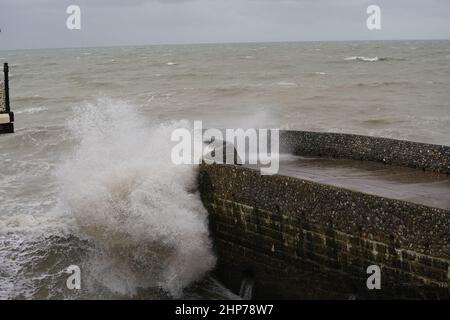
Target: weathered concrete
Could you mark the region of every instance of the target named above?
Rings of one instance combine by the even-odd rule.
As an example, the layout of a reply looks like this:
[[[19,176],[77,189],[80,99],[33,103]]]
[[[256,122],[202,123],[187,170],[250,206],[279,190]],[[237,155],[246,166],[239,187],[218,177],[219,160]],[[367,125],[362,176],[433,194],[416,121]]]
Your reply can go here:
[[[232,165],[202,165],[199,176],[202,199],[210,214],[210,225],[218,258],[217,274],[233,291],[239,292],[241,282],[246,277],[252,277],[255,282],[255,298],[313,298],[415,298],[448,299],[450,276],[450,212],[448,206],[448,175],[353,161],[309,159],[300,159],[300,163],[281,164],[281,175],[263,176],[255,169]],[[318,154],[330,156],[334,147],[340,158],[358,159],[362,155],[371,160],[386,159],[380,163],[402,163],[406,166],[441,172],[446,170],[448,148],[388,140],[388,144],[383,150],[377,138],[351,136],[338,139],[343,145],[330,141],[311,147],[298,145],[298,139],[289,147],[296,153]],[[374,264],[380,266],[382,271],[382,290],[367,290],[367,267]],[[355,145],[349,142],[356,137],[357,141],[376,140],[369,151],[367,144],[359,150],[346,151],[344,146]],[[393,149],[401,153],[405,144],[410,155],[422,155],[420,160],[409,159],[403,154],[395,154]],[[299,133],[304,142],[322,140],[311,133]],[[403,195],[413,192],[420,197],[413,199],[399,199]],[[439,203],[434,208],[429,197],[433,196]],[[434,188],[438,188],[444,193],[435,197]],[[391,173],[399,171],[401,173],[395,178]],[[420,150],[435,150],[421,154]],[[386,154],[376,154],[385,149]],[[433,163],[434,159],[439,159],[440,163]]]

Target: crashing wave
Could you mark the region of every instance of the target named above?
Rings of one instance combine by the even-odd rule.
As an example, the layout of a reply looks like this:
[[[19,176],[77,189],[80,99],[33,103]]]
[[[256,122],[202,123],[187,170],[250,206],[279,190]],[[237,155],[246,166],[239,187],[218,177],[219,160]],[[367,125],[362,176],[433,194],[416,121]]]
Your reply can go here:
[[[76,111],[77,117],[70,125],[71,130],[80,143],[76,152],[59,171],[62,190],[62,202],[66,211],[76,219],[81,234],[89,237],[95,244],[97,253],[90,259],[89,268],[93,287],[99,283],[111,291],[134,296],[140,288],[159,288],[175,297],[181,295],[184,288],[202,277],[214,267],[215,261],[207,226],[207,213],[202,204],[196,186],[196,167],[175,165],[170,160],[171,150],[170,135],[175,128],[187,126],[187,122],[177,122],[150,128],[129,105],[101,99],[98,104],[85,106]]]

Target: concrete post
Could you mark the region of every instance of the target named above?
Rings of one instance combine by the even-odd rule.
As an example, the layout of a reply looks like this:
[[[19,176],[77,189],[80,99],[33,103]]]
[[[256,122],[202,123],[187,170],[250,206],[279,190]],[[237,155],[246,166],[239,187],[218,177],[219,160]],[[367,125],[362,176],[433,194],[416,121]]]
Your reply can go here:
[[[9,68],[8,63],[4,63],[4,81],[5,99],[5,110],[8,114],[10,112],[10,108],[9,89]]]

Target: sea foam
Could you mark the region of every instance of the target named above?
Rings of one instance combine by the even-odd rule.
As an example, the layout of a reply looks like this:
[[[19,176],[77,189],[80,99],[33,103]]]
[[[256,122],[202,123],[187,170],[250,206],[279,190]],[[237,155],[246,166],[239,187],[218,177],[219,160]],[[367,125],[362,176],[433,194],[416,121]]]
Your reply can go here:
[[[355,61],[372,62],[381,61],[386,60],[386,58],[382,58],[374,57],[372,58],[360,56],[351,56],[353,57],[349,57],[345,58],[345,60],[350,61]]]
[[[145,123],[132,106],[120,102],[103,99],[94,104],[90,104],[76,109],[76,117],[68,126],[79,143],[74,153],[58,171],[62,191],[61,200],[68,214],[73,215],[82,234],[89,237],[97,247],[88,267],[91,277],[90,285],[100,284],[114,292],[130,295],[135,294],[138,288],[159,288],[173,296],[179,296],[184,288],[213,268],[215,262],[207,227],[207,213],[200,200],[196,184],[197,168],[193,166],[176,166],[170,160],[171,149],[170,136],[175,128],[188,127],[188,123],[182,121],[152,127]]]

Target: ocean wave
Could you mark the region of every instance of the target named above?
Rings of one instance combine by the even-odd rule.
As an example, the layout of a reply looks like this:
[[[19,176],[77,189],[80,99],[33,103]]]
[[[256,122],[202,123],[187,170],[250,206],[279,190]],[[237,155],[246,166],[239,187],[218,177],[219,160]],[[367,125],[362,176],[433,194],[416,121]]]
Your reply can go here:
[[[118,86],[118,83],[116,82],[110,81],[104,80],[106,81],[98,80],[90,80],[84,83],[91,88],[96,88],[111,87]]]
[[[171,145],[169,138],[174,128],[189,127],[186,122],[169,123],[152,128],[148,127],[130,105],[104,99],[95,104],[91,104],[81,107],[74,113],[78,116],[68,125],[79,144],[73,155],[57,172],[62,189],[61,200],[66,212],[74,217],[81,233],[89,237],[96,247],[97,253],[89,260],[89,269],[95,278],[92,283],[100,284],[112,292],[133,296],[137,293],[139,288],[159,288],[174,297],[179,296],[188,285],[199,279],[212,269],[215,263],[207,228],[207,213],[202,204],[196,186],[196,167],[173,165],[170,159]]]
[[[89,251],[89,245],[86,241],[70,235],[43,235],[35,237],[30,237],[26,235],[11,234],[6,237],[0,236],[0,275],[0,299],[67,299],[80,297],[81,292],[71,292],[63,286],[68,276],[66,269],[69,264],[81,264],[83,255]],[[61,258],[63,257],[70,257],[70,261]],[[36,276],[30,277],[24,276],[33,274]]]
[[[221,97],[234,96],[245,94],[249,92],[250,87],[244,86],[232,86],[228,87],[217,87],[209,89],[206,91],[213,95],[217,95]]]
[[[361,122],[365,128],[369,128],[381,126],[385,126],[390,125],[397,122],[391,119],[379,118],[374,118],[376,119],[372,119],[362,120]]]
[[[343,60],[349,61],[353,61],[372,62],[391,61],[403,61],[406,59],[400,58],[382,57],[373,57],[355,56],[350,56],[352,57],[347,57]]]
[[[396,80],[398,81],[392,80],[394,81],[389,81],[369,82],[363,82],[357,83],[357,86],[360,87],[382,87],[397,86],[408,85],[412,84],[408,81],[406,80]]]
[[[26,172],[19,168],[23,164],[37,165],[39,157],[50,153],[54,155],[55,151],[60,148],[63,150],[70,138],[67,132],[63,126],[34,126],[36,127],[21,128],[17,128],[14,135],[6,136],[7,142],[2,148],[2,155],[5,156],[4,161],[8,160],[11,161],[11,159],[5,159],[7,154],[13,155],[18,158],[5,168],[2,173],[6,173],[9,169],[14,170],[17,165],[17,175],[23,173],[26,177]],[[44,161],[43,165],[48,162]],[[33,157],[38,157],[37,159]]]
[[[311,77],[324,76],[328,75],[328,73],[319,71],[315,71],[317,72],[307,72],[304,74],[308,77]]]
[[[369,58],[361,56],[350,56],[352,57],[347,57],[343,60],[350,61],[360,61],[369,62],[384,61],[377,57]]]
[[[14,97],[13,101],[15,102],[22,103],[30,102],[30,101],[34,102],[39,101],[44,101],[48,99],[39,95],[27,95],[25,96],[20,96]]]
[[[15,114],[33,114],[45,111],[49,110],[48,109],[47,107],[30,107],[32,108],[28,108],[21,110],[16,111]]]
[[[297,83],[282,81],[276,83],[277,86],[286,87],[298,87],[298,84]]]

